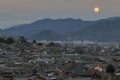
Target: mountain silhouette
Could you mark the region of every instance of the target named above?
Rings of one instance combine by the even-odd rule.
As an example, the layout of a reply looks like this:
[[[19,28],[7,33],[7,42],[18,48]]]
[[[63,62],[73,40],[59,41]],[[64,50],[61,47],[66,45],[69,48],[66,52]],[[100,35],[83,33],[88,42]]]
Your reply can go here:
[[[39,40],[71,40],[89,40],[106,41],[120,41],[120,35],[119,37],[120,31],[120,17],[109,17],[111,18],[102,19],[94,21],[87,21],[79,19],[74,19],[70,18],[64,19],[54,19],[46,18],[48,19],[39,20],[29,24],[25,24],[14,26],[11,27],[3,30],[0,30],[1,35],[14,36],[24,36],[28,38],[29,39],[34,40],[32,39]]]

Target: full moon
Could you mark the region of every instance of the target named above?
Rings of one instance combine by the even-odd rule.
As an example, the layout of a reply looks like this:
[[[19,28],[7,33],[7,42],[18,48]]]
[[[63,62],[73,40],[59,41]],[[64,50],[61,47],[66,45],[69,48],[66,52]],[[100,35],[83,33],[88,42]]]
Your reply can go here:
[[[99,13],[100,10],[99,7],[95,7],[94,10],[95,13]]]

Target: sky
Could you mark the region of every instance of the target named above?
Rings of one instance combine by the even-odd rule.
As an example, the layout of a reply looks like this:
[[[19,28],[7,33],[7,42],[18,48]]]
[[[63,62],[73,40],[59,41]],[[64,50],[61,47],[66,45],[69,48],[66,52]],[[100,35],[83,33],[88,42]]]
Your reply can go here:
[[[50,18],[54,19],[63,18],[61,19],[68,18],[80,19],[87,20],[96,20],[109,17],[120,16],[120,0],[0,0],[0,28],[6,28],[10,27],[14,25],[30,23],[36,21],[36,20],[40,20],[46,18]],[[96,13],[93,11],[94,7],[98,7],[100,8],[100,12],[98,13]]]

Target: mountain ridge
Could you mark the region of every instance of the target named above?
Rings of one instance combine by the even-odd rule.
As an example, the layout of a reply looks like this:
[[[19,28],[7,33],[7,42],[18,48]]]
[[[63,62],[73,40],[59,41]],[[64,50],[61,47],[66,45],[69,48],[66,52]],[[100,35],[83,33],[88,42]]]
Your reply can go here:
[[[2,31],[0,30],[1,35],[9,35],[23,36],[27,37],[29,39],[33,39],[44,40],[42,39],[51,40],[68,40],[68,37],[71,40],[90,40],[107,41],[120,41],[119,35],[120,33],[120,17],[109,17],[111,18],[107,18],[94,21],[89,21],[78,19],[67,18],[65,19],[51,19],[49,18],[41,20],[38,20],[34,22],[28,24],[24,24],[15,26],[2,30]],[[55,35],[52,35],[53,34]],[[49,37],[50,36],[52,37]]]

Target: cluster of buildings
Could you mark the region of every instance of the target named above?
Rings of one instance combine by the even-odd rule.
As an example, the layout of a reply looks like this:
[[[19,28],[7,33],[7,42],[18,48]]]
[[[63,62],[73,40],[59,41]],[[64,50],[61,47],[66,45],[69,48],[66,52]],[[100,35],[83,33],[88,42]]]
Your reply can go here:
[[[12,44],[8,44],[0,43],[0,80],[120,80],[120,48],[118,44],[105,44],[100,43],[96,44],[85,44],[79,43],[81,44],[73,43],[67,43],[49,42],[50,43],[42,42],[38,42],[35,41],[31,42],[27,42],[23,43],[19,42],[16,42]],[[114,78],[111,77],[111,73],[107,73],[106,70],[106,69],[109,64],[113,65],[115,70],[114,74]]]

